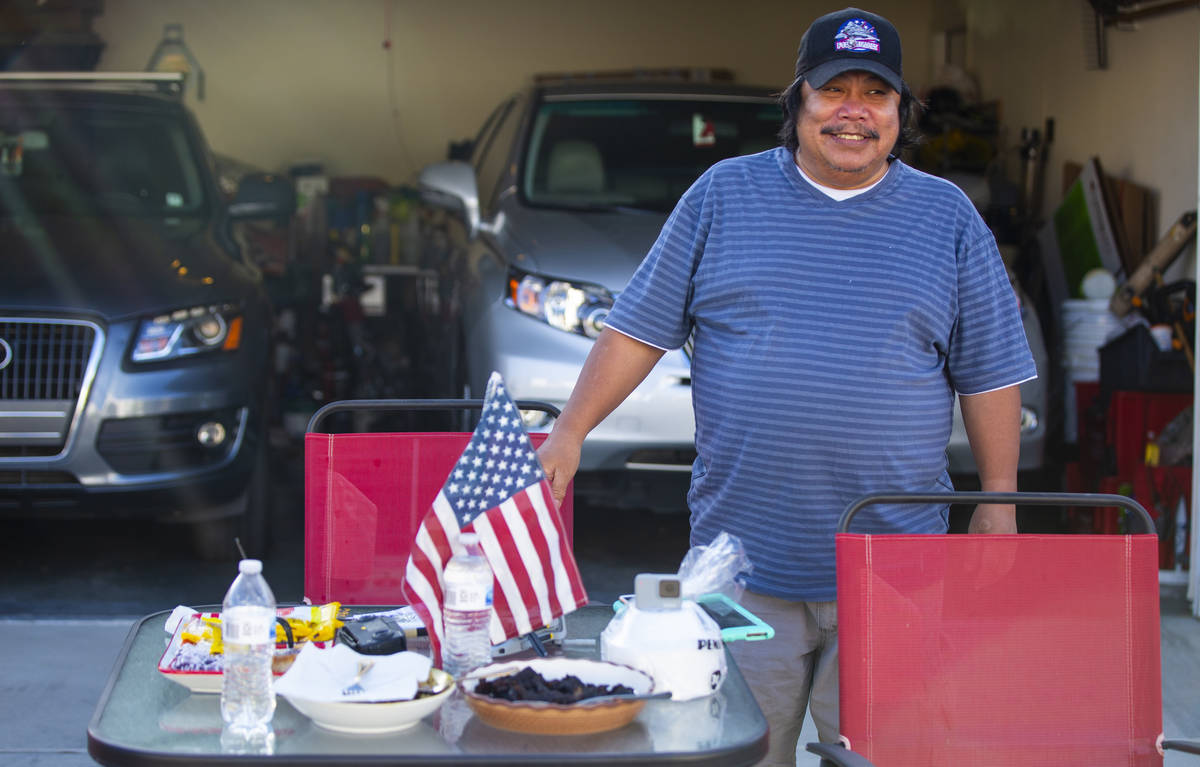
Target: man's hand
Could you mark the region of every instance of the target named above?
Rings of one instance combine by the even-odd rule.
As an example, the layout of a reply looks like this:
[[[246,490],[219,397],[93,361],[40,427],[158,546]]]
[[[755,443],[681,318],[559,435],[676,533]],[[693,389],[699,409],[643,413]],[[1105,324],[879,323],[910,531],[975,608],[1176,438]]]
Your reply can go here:
[[[615,409],[643,380],[665,351],[644,343],[606,327],[590,351],[570,396],[547,438],[537,452],[551,486],[554,499],[559,505],[565,497],[567,486],[579,468],[583,441],[588,433]]]
[[[1016,523],[1015,506],[1011,505],[987,504],[979,504],[973,513],[969,525],[968,532],[974,534],[1002,534],[1009,533],[1014,534],[1018,532]]]
[[[537,451],[538,456],[551,487],[555,503],[561,505],[565,497],[568,485],[578,469],[581,456],[581,445],[566,437],[558,437],[553,430]]]

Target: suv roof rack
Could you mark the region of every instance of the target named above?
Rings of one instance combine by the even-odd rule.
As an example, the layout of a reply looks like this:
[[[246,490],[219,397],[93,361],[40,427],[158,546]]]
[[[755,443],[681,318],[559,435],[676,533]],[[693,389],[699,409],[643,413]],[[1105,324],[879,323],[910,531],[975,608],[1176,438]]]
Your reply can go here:
[[[23,71],[19,72],[0,72],[0,87],[35,87],[39,88],[54,87],[85,87],[98,90],[134,90],[164,93],[182,98],[185,73],[168,72],[40,71]]]
[[[688,67],[638,68],[623,70],[598,70],[558,73],[540,73],[533,76],[534,84],[544,85],[599,81],[638,81],[642,80],[659,82],[663,81],[709,83],[732,83],[735,78],[732,70],[721,68]]]

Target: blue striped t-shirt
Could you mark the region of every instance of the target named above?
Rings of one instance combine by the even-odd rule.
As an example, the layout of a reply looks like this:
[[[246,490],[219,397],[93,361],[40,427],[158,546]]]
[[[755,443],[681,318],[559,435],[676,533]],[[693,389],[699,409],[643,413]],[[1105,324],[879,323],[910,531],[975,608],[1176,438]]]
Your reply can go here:
[[[722,529],[741,537],[753,566],[748,588],[787,599],[818,601],[836,598],[833,537],[838,517],[851,501],[869,492],[951,490],[945,451],[951,430],[954,392],[973,395],[1014,384],[1037,375],[1011,287],[991,233],[964,194],[952,184],[894,161],[879,185],[851,199],[836,202],[805,181],[785,148],[719,162],[702,175],[678,203],[649,253],[605,320],[612,329],[661,348],[678,348],[693,332],[692,391],[698,455],[688,496],[693,545],[709,543]],[[875,506],[855,516],[854,531],[936,533],[947,529],[947,508]]]

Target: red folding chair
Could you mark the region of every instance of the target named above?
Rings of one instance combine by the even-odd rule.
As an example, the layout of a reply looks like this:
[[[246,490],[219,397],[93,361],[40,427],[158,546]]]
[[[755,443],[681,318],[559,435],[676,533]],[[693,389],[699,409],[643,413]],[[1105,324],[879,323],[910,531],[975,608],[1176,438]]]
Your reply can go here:
[[[1107,765],[1161,765],[1165,747],[1200,754],[1200,743],[1162,739],[1158,543],[1152,519],[1136,501],[1117,495],[960,492],[940,495],[900,494],[866,496],[850,505],[842,516],[836,538],[839,636],[840,727],[843,744],[807,744],[828,765],[896,767],[1033,765],[1095,767]],[[873,535],[848,532],[853,516],[865,506],[884,503],[975,503],[979,502],[1124,508],[1139,533],[1118,535]]]
[[[304,597],[316,605],[333,601],[348,605],[392,605],[405,603],[402,587],[411,545],[421,522],[469,440],[471,432],[437,432],[323,433],[321,429],[327,418],[337,413],[482,409],[483,400],[437,399],[419,400],[398,399],[392,400],[352,400],[329,403],[312,415],[305,437],[305,510]],[[569,543],[573,543],[572,484],[559,510]],[[522,410],[541,410],[557,418],[559,410],[544,402],[517,401]],[[546,438],[543,432],[530,434],[535,448]]]

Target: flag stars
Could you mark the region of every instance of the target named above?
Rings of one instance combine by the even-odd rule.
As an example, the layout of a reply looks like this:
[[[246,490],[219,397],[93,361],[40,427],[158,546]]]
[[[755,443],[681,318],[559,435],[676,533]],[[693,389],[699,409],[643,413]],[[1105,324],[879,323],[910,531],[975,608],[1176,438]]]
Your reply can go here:
[[[482,411],[479,425],[459,459],[444,489],[453,506],[468,520],[486,511],[542,475],[541,465],[531,447],[524,428],[519,407],[505,397],[497,397],[494,386]]]

